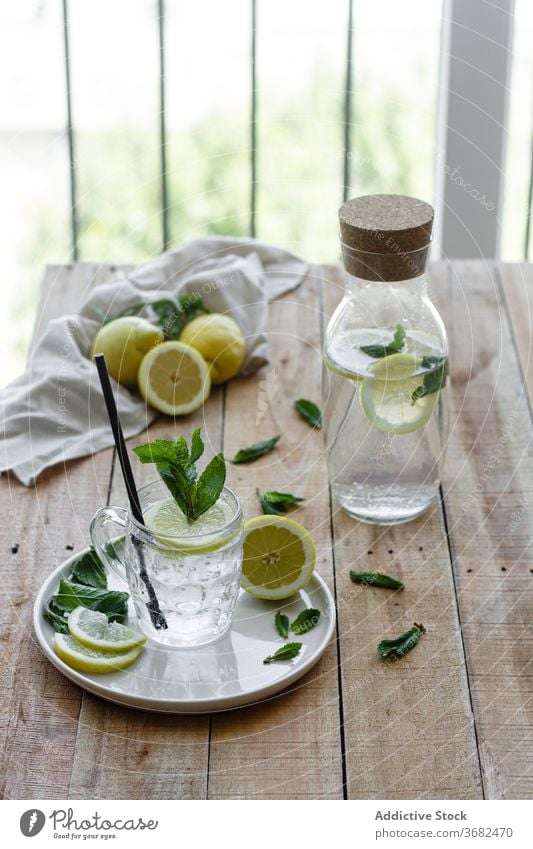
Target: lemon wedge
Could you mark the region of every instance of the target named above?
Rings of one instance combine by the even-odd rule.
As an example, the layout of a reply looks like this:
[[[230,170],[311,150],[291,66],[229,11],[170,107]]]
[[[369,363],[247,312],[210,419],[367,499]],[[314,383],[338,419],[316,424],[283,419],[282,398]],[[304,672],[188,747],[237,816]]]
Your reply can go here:
[[[313,573],[316,556],[313,541],[308,531],[300,524],[288,518],[267,515],[263,515],[249,520],[244,527],[244,542],[241,587],[254,596],[263,599],[285,599],[307,585]]]

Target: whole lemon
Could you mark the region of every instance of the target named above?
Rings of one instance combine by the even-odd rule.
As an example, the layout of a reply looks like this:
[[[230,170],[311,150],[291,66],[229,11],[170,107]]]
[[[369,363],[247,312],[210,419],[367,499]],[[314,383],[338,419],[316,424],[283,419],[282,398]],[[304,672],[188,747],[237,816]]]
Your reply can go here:
[[[190,345],[200,352],[210,367],[213,384],[223,383],[238,374],[242,367],[245,356],[245,339],[239,326],[231,317],[218,313],[199,316],[186,325],[180,336],[180,341]]]
[[[141,362],[145,355],[150,349],[164,341],[164,335],[161,330],[144,319],[134,316],[128,316],[115,319],[102,327],[98,332],[93,342],[90,354],[91,358],[98,353],[104,354],[109,374],[127,388],[132,389],[137,388],[137,376]]]

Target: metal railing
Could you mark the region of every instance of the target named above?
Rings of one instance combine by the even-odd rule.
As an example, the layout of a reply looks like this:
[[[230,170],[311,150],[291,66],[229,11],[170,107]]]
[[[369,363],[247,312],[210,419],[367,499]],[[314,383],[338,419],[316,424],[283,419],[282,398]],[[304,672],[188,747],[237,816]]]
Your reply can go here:
[[[161,228],[161,248],[165,250],[170,246],[169,209],[171,201],[168,184],[167,134],[166,117],[166,65],[165,61],[166,33],[165,0],[157,0],[156,8],[159,57],[159,165]],[[75,128],[73,124],[71,60],[69,29],[69,0],[62,0],[64,57],[66,92],[66,109],[67,121],[66,132],[68,148],[70,191],[70,251],[73,262],[78,259],[80,230],[79,225]],[[257,0],[250,0],[251,29],[250,48],[249,167],[250,178],[248,234],[254,238],[257,234],[257,206],[259,185],[258,164],[258,117],[257,30]],[[341,197],[345,200],[348,196],[350,180],[351,117],[352,95],[353,0],[347,0],[346,61],[344,98],[341,106],[343,135],[339,142],[343,145],[343,168]]]
[[[258,163],[258,117],[260,86],[257,69],[258,37],[258,0],[250,0],[251,33],[250,38],[249,117],[249,171],[250,175],[248,233],[254,238],[258,232],[258,195],[260,189]],[[169,195],[168,174],[166,107],[166,81],[165,42],[166,28],[165,0],[155,0],[159,54],[159,165],[161,229],[161,246],[166,250],[170,243],[169,209],[172,201]],[[75,130],[73,120],[71,76],[71,57],[69,39],[69,0],[62,0],[67,123],[66,130],[68,149],[71,211],[70,215],[71,255],[73,260],[78,260],[80,231],[79,224]],[[342,115],[342,133],[339,137],[339,143],[342,147],[342,170],[339,197],[346,201],[350,191],[351,173],[353,82],[353,51],[354,7],[353,0],[346,0],[346,29],[344,90],[339,109]],[[443,229],[446,234],[447,224],[452,230],[459,211],[466,231],[480,223],[468,219],[470,212],[456,209],[446,200],[445,192],[440,201],[442,208],[436,212],[441,215]],[[528,189],[528,203],[524,234],[524,259],[528,258],[531,242],[531,211],[533,200],[533,144]],[[463,7],[455,0],[445,0],[444,26],[451,26]],[[454,142],[457,132],[453,126],[448,128],[448,137],[441,147],[443,151],[440,172],[448,154],[447,146]],[[446,58],[448,70],[460,60],[451,52]],[[495,253],[499,239],[499,230],[489,240]],[[461,92],[448,90],[446,97],[450,103],[453,97],[461,98]],[[495,190],[503,197],[503,177],[498,185],[496,177]],[[468,158],[468,137],[467,143],[458,156]],[[513,0],[506,0],[511,10]],[[506,129],[501,126],[502,137]],[[477,134],[473,129],[472,138]]]

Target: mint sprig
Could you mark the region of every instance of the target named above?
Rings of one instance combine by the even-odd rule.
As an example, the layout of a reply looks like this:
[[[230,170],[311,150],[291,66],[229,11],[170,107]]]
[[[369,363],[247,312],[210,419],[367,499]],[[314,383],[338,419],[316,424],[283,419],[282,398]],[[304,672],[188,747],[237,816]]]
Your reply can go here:
[[[263,513],[269,515],[284,515],[290,507],[295,507],[305,499],[288,493],[284,493],[275,491],[267,491],[261,492],[258,488],[256,491]]]
[[[43,616],[52,626],[56,632],[68,634],[68,614],[77,607],[81,606],[106,613],[111,621],[123,622],[127,614],[128,592],[107,591],[107,580],[104,567],[95,551],[91,548],[72,562],[69,578],[61,578],[58,590],[49,600],[47,607],[43,611]]]
[[[391,640],[382,640],[378,646],[378,652],[383,659],[398,659],[402,657],[417,644],[422,634],[426,632],[425,627],[421,624],[415,623],[411,629],[400,636]]]
[[[396,324],[393,339],[388,345],[376,345],[360,346],[360,350],[372,358],[378,359],[392,354],[399,353],[403,348],[405,342],[406,334],[405,328],[400,324]]]
[[[277,661],[281,661],[290,660],[297,656],[300,652],[303,644],[299,642],[291,642],[284,645],[271,655],[267,656],[263,661],[264,664],[268,664]]]
[[[221,453],[214,456],[198,478],[196,463],[205,451],[199,427],[193,431],[190,446],[182,435],[175,441],[160,439],[138,446],[133,449],[143,464],[155,464],[161,478],[178,505],[189,521],[195,521],[218,501],[225,482],[226,472],[225,460]]]

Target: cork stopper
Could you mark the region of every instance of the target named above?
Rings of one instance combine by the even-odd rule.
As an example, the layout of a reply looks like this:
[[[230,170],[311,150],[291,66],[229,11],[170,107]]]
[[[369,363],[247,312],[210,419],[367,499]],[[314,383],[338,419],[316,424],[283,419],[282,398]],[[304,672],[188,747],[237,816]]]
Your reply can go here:
[[[430,245],[434,212],[431,205],[421,200],[406,195],[368,195],[349,200],[340,207],[339,215],[343,260],[347,273],[360,278],[393,282],[410,279],[420,275],[426,267]]]

